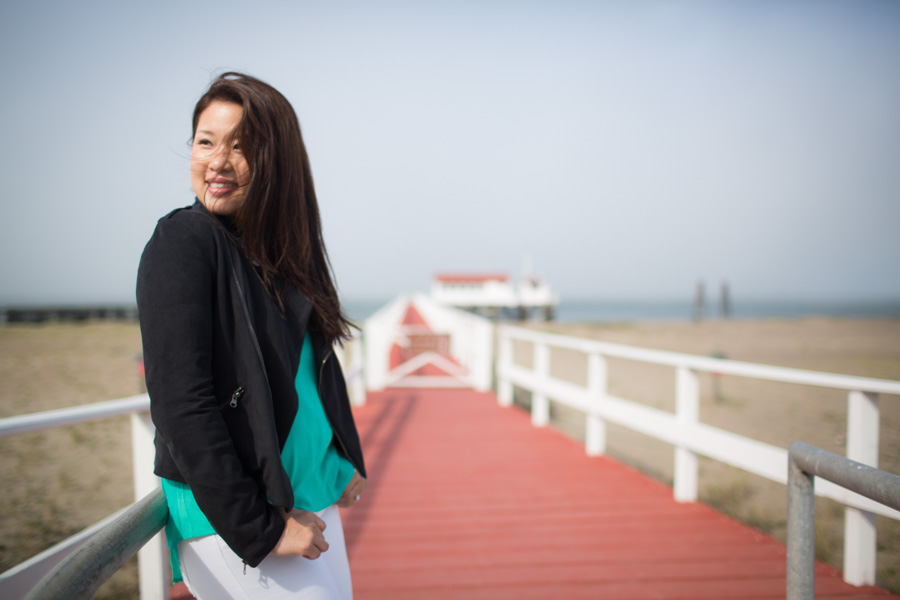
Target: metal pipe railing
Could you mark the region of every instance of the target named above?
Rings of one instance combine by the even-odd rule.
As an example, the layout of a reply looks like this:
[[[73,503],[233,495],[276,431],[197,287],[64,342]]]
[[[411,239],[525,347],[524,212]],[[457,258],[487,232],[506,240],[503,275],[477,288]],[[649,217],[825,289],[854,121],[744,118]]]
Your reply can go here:
[[[787,547],[787,600],[813,600],[815,596],[814,579],[815,531],[815,508],[814,477],[818,476],[892,508],[900,510],[900,477],[801,442],[793,442],[789,448]]]
[[[133,555],[158,532],[164,527],[168,516],[166,501],[161,490],[156,490],[129,508],[53,569],[30,591],[24,600],[56,600],[60,598],[92,598],[95,591]]]

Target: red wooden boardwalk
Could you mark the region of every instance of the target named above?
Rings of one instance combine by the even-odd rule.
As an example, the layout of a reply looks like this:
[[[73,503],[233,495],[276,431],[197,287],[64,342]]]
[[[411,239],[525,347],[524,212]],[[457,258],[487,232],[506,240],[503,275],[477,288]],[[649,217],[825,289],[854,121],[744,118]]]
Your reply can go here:
[[[369,395],[367,405],[355,410],[370,474],[369,490],[357,506],[343,513],[356,599],[604,598],[613,599],[777,599],[785,596],[785,546],[700,504],[676,504],[671,489],[611,459],[586,457],[583,447],[551,429],[534,429],[526,412],[498,406],[494,396],[469,390],[396,389]],[[857,588],[843,583],[837,570],[818,564],[816,584],[817,598],[896,598],[877,588]]]

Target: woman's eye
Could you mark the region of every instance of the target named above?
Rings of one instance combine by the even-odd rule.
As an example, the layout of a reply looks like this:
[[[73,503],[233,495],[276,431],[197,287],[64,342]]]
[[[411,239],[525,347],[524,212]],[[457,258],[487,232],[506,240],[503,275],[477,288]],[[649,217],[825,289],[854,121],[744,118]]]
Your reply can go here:
[[[196,145],[201,146],[212,146],[212,144],[210,140],[206,139],[200,139],[195,142]]]

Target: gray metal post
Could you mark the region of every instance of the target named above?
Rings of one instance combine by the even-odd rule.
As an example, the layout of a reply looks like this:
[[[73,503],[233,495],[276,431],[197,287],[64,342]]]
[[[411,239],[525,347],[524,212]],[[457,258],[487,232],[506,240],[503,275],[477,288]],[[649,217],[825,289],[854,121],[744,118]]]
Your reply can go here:
[[[789,447],[788,474],[787,586],[787,600],[812,600],[814,596],[814,550],[815,542],[814,519],[814,490],[813,477],[817,476],[892,508],[900,511],[900,477],[795,440]]]
[[[815,503],[813,475],[806,473],[791,458],[788,465],[788,518],[787,541],[787,575],[786,580],[788,600],[814,600],[815,594],[814,564],[815,556]]]

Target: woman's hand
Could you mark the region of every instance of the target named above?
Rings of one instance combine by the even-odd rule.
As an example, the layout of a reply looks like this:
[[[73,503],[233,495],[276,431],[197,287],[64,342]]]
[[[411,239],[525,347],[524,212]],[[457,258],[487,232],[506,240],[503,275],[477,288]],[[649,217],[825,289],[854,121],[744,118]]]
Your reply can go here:
[[[275,556],[296,555],[301,555],[309,559],[316,559],[329,548],[323,533],[326,527],[325,522],[314,513],[306,510],[293,509],[290,513],[282,513],[285,520],[285,528],[279,541],[272,550],[270,554]]]
[[[353,505],[359,500],[367,485],[367,481],[355,471],[354,474],[337,503],[338,507],[347,508]]]

